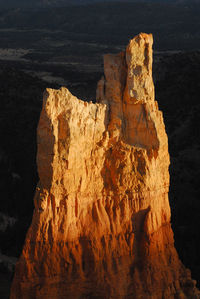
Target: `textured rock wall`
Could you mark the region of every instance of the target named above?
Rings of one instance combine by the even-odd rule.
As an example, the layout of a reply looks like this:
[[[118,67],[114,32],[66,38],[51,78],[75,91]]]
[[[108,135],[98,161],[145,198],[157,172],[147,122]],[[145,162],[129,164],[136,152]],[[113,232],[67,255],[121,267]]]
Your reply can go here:
[[[169,164],[168,144],[162,116],[154,97],[154,88],[152,78],[152,35],[140,34],[130,41],[125,53],[104,56],[104,68],[105,76],[99,81],[97,91],[97,104],[84,102],[75,98],[65,87],[58,90],[47,89],[44,95],[44,101],[38,128],[38,150],[37,161],[40,180],[37,187],[34,200],[35,208],[32,223],[27,235],[22,254],[17,264],[11,292],[11,299],[21,299],[102,298],[106,299],[139,298],[200,298],[189,271],[181,263],[176,252],[170,222],[170,210],[168,198],[169,178],[168,168]]]

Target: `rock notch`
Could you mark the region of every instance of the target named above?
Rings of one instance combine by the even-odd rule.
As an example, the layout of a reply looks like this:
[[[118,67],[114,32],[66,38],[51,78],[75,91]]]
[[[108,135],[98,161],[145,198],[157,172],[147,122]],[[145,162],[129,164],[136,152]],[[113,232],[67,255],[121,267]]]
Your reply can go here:
[[[40,180],[37,187],[34,199],[35,207],[32,222],[28,232],[22,254],[17,264],[11,291],[11,299],[60,299],[64,298],[73,299],[94,298],[98,299],[153,298],[200,298],[189,270],[185,268],[179,259],[174,246],[173,234],[170,222],[170,208],[168,199],[169,179],[169,165],[168,142],[162,115],[154,98],[154,87],[152,77],[152,36],[141,33],[130,41],[126,51],[116,55],[104,55],[104,68],[105,76],[98,83],[96,104],[84,102],[76,98],[65,87],[58,90],[47,89],[44,95],[43,107],[38,127],[38,148],[37,161]]]

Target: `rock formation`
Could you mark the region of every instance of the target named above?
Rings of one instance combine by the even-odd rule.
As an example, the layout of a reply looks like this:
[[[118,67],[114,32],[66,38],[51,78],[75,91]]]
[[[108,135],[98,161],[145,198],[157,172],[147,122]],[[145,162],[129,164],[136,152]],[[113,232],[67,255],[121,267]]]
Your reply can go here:
[[[97,93],[97,103],[88,103],[75,98],[65,87],[58,90],[47,89],[44,95],[43,107],[38,127],[38,148],[37,161],[40,180],[37,187],[34,200],[35,208],[31,226],[28,231],[22,254],[17,264],[11,291],[11,299],[57,299],[66,298],[71,299],[96,298],[100,299],[145,298],[200,298],[189,270],[185,268],[179,259],[174,246],[173,234],[170,222],[170,208],[168,199],[169,179],[168,167],[169,163],[168,142],[162,115],[154,98],[154,87],[152,77],[152,36],[142,33],[131,40],[125,52],[115,55],[107,54],[104,58],[104,69],[105,75],[98,84]]]

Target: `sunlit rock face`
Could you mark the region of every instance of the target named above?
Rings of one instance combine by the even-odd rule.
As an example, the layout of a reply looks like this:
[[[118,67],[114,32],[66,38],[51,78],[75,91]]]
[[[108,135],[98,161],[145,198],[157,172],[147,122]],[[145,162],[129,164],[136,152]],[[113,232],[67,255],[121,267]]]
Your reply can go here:
[[[131,40],[125,52],[115,55],[105,55],[104,60],[104,68],[105,76],[99,81],[97,91],[97,104],[89,103],[77,99],[65,87],[58,90],[47,89],[44,95],[44,100],[38,128],[38,148],[37,161],[40,180],[37,187],[34,200],[35,208],[32,223],[27,235],[22,254],[17,264],[11,292],[11,299],[58,299],[67,298],[71,299],[96,298],[100,299],[151,298],[200,298],[194,282],[191,278],[190,271],[186,269],[180,261],[174,246],[173,234],[170,223],[170,208],[168,199],[169,177],[169,164],[168,143],[162,115],[154,98],[154,87],[152,79],[152,35],[141,34]]]

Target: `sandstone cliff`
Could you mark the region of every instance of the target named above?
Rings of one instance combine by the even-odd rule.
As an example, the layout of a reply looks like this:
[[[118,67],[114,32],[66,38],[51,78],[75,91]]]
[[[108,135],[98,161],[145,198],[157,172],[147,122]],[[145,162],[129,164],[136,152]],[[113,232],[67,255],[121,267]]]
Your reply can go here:
[[[77,99],[65,87],[58,90],[47,89],[44,95],[43,107],[38,127],[38,150],[37,161],[40,180],[37,187],[34,200],[35,208],[32,223],[27,235],[22,254],[17,264],[11,292],[11,299],[22,299],[101,298],[105,299],[140,298],[200,298],[189,271],[182,264],[176,252],[170,222],[170,210],[168,198],[169,178],[168,168],[169,164],[168,143],[162,116],[154,97],[154,88],[152,78],[152,35],[140,34],[130,41],[125,53],[104,56],[104,68],[105,76],[99,81],[97,91],[97,104],[89,103]]]

